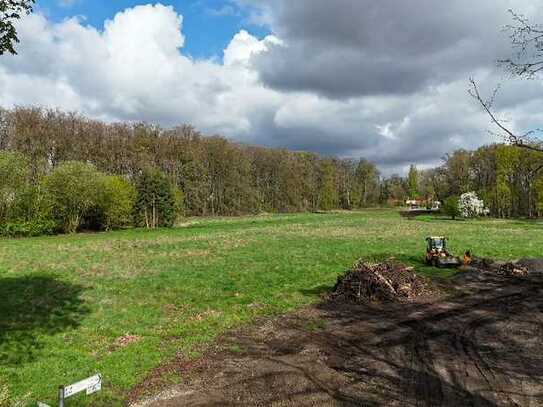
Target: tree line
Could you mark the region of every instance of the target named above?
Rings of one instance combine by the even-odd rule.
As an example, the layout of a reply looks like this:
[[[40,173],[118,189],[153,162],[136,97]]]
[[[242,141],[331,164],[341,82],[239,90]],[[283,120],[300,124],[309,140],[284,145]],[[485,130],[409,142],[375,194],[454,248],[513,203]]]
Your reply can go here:
[[[452,197],[457,198],[466,193],[474,191],[482,199],[489,210],[491,216],[504,218],[513,217],[526,217],[531,218],[543,216],[543,153],[534,149],[527,149],[515,145],[499,144],[487,145],[473,151],[469,151],[461,149],[446,155],[441,166],[420,172],[417,177],[418,193],[424,197],[433,197],[442,202]],[[534,144],[535,149],[542,146]]]
[[[0,191],[1,195],[0,221],[4,224],[27,225],[37,219],[62,231],[74,231],[82,228],[107,229],[132,225],[150,227],[170,225],[180,216],[234,215],[267,212],[291,212],[362,208],[389,205],[403,205],[406,198],[444,201],[450,197],[474,190],[482,197],[494,216],[539,216],[542,212],[543,185],[542,170],[543,157],[538,152],[507,145],[486,146],[474,151],[459,150],[445,156],[440,167],[420,171],[413,165],[407,176],[393,175],[382,178],[375,164],[363,158],[356,160],[322,156],[317,154],[237,144],[219,136],[205,137],[191,126],[185,125],[167,129],[144,123],[111,123],[90,119],[78,114],[49,109],[18,107],[10,110],[0,110]]]
[[[2,195],[1,222],[19,225],[37,218],[55,220],[57,228],[66,231],[88,228],[104,229],[132,225],[152,227],[172,222],[156,222],[157,209],[142,210],[140,200],[144,193],[158,202],[163,190],[171,198],[165,200],[173,218],[184,215],[195,216],[234,215],[267,212],[291,212],[359,208],[378,205],[380,192],[380,175],[375,165],[366,160],[346,160],[309,153],[242,145],[217,136],[207,138],[188,125],[165,129],[155,125],[142,123],[108,123],[79,115],[50,109],[18,107],[10,110],[0,110],[0,170],[7,174],[17,174],[17,181],[0,173],[0,191]],[[55,204],[58,195],[71,196],[81,210],[71,210],[71,218],[55,219],[66,210]],[[123,221],[108,222],[108,209],[124,207]],[[119,195],[124,197],[124,206],[113,199]],[[91,197],[95,202],[82,202]]]

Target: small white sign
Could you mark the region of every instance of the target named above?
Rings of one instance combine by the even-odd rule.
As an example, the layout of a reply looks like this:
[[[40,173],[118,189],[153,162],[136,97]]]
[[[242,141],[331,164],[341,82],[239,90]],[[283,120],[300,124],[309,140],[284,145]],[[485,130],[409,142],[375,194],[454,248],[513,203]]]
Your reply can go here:
[[[92,386],[89,386],[86,390],[86,394],[88,395],[92,394],[101,390],[101,382],[99,382]]]
[[[37,407],[50,407],[49,405],[39,401],[37,403]]]
[[[72,396],[83,391],[86,391],[86,394],[91,394],[101,389],[101,382],[102,378],[100,374],[96,374],[98,375],[93,376],[81,381],[65,387],[64,390],[64,399]]]

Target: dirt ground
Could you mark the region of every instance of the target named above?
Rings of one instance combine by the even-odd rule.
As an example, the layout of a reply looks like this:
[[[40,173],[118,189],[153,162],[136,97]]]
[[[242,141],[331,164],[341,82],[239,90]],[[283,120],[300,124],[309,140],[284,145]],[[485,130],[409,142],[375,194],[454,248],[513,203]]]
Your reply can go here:
[[[447,294],[440,298],[414,303],[371,305],[345,305],[324,301],[320,304],[274,320],[264,320],[250,328],[229,334],[221,339],[219,347],[198,361],[188,364],[177,361],[156,371],[152,376],[134,391],[133,397],[139,396],[156,384],[155,379],[165,372],[175,372],[186,379],[180,384],[134,406],[164,407],[177,406],[505,406],[543,406],[543,275],[535,275],[528,278],[508,278],[485,273],[467,272],[441,285]]]

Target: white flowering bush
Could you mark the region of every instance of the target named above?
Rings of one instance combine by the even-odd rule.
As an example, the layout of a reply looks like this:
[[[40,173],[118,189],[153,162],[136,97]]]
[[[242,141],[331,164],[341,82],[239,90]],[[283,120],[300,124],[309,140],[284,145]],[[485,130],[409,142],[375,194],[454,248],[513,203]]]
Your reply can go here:
[[[465,218],[472,218],[477,217],[483,215],[487,213],[483,200],[479,199],[479,198],[475,192],[468,192],[470,193],[465,193],[460,196],[458,204],[459,211],[461,216]]]

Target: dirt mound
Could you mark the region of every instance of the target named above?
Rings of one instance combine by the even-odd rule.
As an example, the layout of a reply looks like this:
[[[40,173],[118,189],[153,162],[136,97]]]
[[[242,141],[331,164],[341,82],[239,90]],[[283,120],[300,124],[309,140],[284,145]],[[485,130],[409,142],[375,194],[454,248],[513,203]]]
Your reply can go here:
[[[516,264],[527,269],[530,273],[543,273],[543,258],[525,258],[520,260],[516,263]]]
[[[405,266],[391,261],[379,264],[370,264],[362,261],[358,261],[351,270],[347,271],[344,275],[339,277],[337,282],[331,295],[331,300],[345,302],[365,302],[404,301],[412,299],[428,292],[428,281],[418,276]]]

